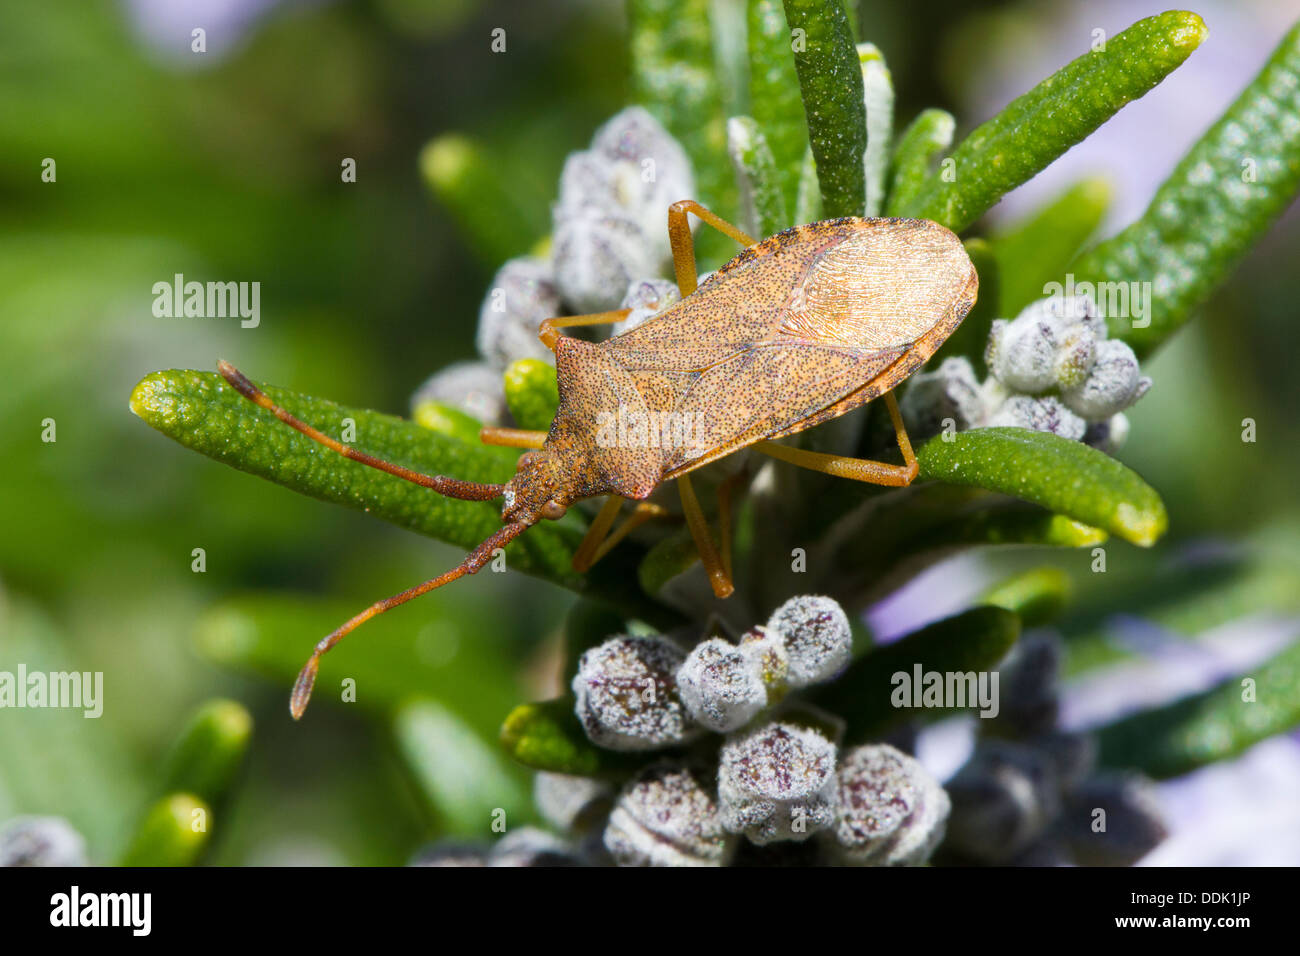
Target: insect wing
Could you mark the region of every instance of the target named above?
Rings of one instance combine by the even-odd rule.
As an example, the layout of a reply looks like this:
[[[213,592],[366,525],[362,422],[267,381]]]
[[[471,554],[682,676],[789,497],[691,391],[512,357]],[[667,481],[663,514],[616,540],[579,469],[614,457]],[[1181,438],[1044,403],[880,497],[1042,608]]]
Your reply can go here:
[[[668,451],[662,477],[672,478],[756,441],[793,433],[844,413],[889,390],[928,359],[972,307],[977,279],[969,258],[954,235],[937,224],[919,220],[848,219],[812,224],[779,234],[742,253],[677,306],[631,332],[605,343],[611,357],[627,368],[643,391],[675,391],[674,413],[689,438]]]

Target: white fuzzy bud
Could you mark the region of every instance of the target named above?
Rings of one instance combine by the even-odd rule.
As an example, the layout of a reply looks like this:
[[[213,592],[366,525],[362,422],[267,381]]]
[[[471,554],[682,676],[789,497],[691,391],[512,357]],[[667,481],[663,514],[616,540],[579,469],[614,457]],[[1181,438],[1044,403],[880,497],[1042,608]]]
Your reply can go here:
[[[1010,426],[1051,433],[1073,440],[1083,439],[1088,424],[1053,396],[1037,397],[1025,395],[1012,395],[1004,402],[986,419],[985,426]]]
[[[1011,322],[999,320],[993,324],[986,353],[986,360],[992,374],[1004,384],[1015,391],[1034,394],[1055,386],[1057,345],[1054,324],[1045,319],[1023,316]]]
[[[965,430],[979,425],[985,416],[985,404],[982,390],[970,361],[962,356],[944,360],[934,372],[919,372],[912,376],[900,402],[900,409],[909,430],[922,435],[938,433],[943,427],[945,419],[952,419],[956,430]]]
[[[625,636],[619,635],[582,654],[572,686],[576,699],[576,712],[588,737],[597,745],[615,750],[632,751],[652,750],[685,742],[700,733],[681,701],[676,683],[676,673],[684,659],[684,654],[675,644],[660,636]]]
[[[0,867],[79,867],[88,865],[85,842],[81,835],[64,819],[57,817],[21,816],[12,819],[0,826]]]
[[[680,294],[675,282],[663,279],[650,278],[632,281],[625,295],[618,308],[632,310],[626,318],[612,326],[610,335],[618,335],[637,327],[680,300]]]
[[[834,744],[818,732],[793,725],[775,723],[729,739],[722,749],[718,774],[718,792],[724,826],[731,832],[742,833],[759,846],[779,840],[800,841],[834,823],[838,796]]]
[[[1083,418],[1092,421],[1108,419],[1132,405],[1150,388],[1151,379],[1141,376],[1137,358],[1129,346],[1120,340],[1106,340],[1097,346],[1095,361],[1085,379],[1074,387],[1062,388],[1061,397],[1066,406]]]
[[[612,162],[614,198],[640,226],[658,262],[666,261],[671,251],[666,228],[666,213],[670,203],[696,195],[695,185],[689,160],[683,148],[654,117],[641,107],[630,107],[617,114],[598,130],[592,142],[592,152]]]
[[[526,826],[511,830],[494,844],[487,857],[487,865],[494,867],[539,867],[574,866],[580,863],[568,844],[553,834],[535,827]]]
[[[657,257],[648,245],[637,223],[625,214],[602,212],[591,207],[562,208],[556,210],[553,255],[556,283],[564,302],[576,313],[590,313],[615,309],[632,280],[657,272]]]
[[[521,258],[508,261],[496,274],[480,309],[476,341],[478,349],[483,358],[500,370],[504,370],[511,362],[525,358],[537,358],[554,363],[553,355],[540,341],[538,334],[542,321],[560,314],[561,308],[559,294],[553,281],[550,262],[535,258]]]
[[[918,761],[886,743],[855,748],[842,756],[838,774],[840,816],[833,833],[840,856],[846,862],[858,865],[906,866],[923,864],[942,840],[951,806],[948,796],[939,784]]]
[[[781,696],[788,687],[789,667],[789,657],[783,634],[758,626],[745,633],[740,640],[739,648],[759,674],[770,696]]]
[[[456,362],[436,372],[421,385],[411,399],[412,409],[426,401],[434,401],[457,409],[487,425],[497,425],[504,422],[506,409],[501,371],[486,362]]]
[[[601,780],[571,775],[540,771],[534,777],[533,798],[538,811],[547,823],[559,830],[567,832],[584,829],[607,808],[613,797],[611,786]]]
[[[801,687],[831,679],[846,667],[851,657],[852,635],[847,615],[836,601],[828,597],[809,595],[790,598],[775,611],[765,627],[782,635],[788,656],[788,682],[791,687]]]
[[[694,770],[671,764],[660,764],[647,769],[625,787],[617,800],[604,834],[604,845],[617,864],[625,866],[723,866],[729,861],[736,847],[736,839],[724,830],[712,789]]]
[[[760,667],[738,647],[720,638],[712,638],[697,645],[691,652],[677,674],[679,694],[685,706],[698,723],[717,732],[729,732],[747,724],[767,703],[767,694]]]
[[[993,323],[986,351],[986,360],[992,374],[1014,391],[1036,394],[1055,387],[1077,384],[1083,381],[1092,366],[1096,348],[1106,337],[1106,327],[1091,299],[1083,296],[1042,298],[1026,307],[1013,321],[999,320]]]

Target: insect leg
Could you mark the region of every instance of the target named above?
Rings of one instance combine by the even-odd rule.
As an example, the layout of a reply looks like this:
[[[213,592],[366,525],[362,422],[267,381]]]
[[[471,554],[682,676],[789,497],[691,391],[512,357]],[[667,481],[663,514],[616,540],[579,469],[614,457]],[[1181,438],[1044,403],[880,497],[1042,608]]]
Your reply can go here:
[[[301,718],[310,698],[318,672],[320,658],[350,632],[375,616],[469,574],[475,574],[491,559],[497,549],[503,548],[530,525],[516,522],[504,526],[471,551],[461,564],[439,576],[372,605],[346,622],[318,643],[296,679],[290,699],[290,711],[295,720]]]
[[[709,578],[714,594],[719,598],[726,598],[733,593],[734,587],[730,574],[724,566],[716,548],[705,516],[700,506],[688,475],[682,475],[677,478],[679,492],[685,517],[693,539]]]
[[[553,317],[543,321],[539,329],[539,338],[547,348],[553,351],[560,337],[559,328],[616,323],[627,317],[632,309],[621,309],[612,311],[576,316]]]
[[[669,512],[657,504],[642,501],[637,503],[632,513],[601,542],[591,559],[590,564],[593,565],[605,557],[611,550],[634,530],[652,519],[669,516]]]
[[[885,395],[886,403],[896,431],[899,446],[905,461],[903,466],[841,456],[819,453],[765,441],[756,443],[753,447],[760,452],[801,467],[839,477],[887,486],[900,487],[910,485],[920,469],[902,421],[895,397],[891,392]]]
[[[694,242],[690,227],[688,214],[693,213],[703,221],[746,247],[756,244],[756,240],[693,200],[684,200],[671,204],[668,213],[668,228],[676,278],[681,295],[688,295],[696,289],[698,282],[694,250]]]
[[[218,361],[218,370],[231,386],[247,399],[278,417],[281,421],[317,442],[350,459],[435,491],[445,496],[462,500],[485,501],[501,497],[504,485],[478,483],[440,476],[429,476],[358,451],[311,426],[272,402],[270,398],[235,368],[225,361]]]
[[[599,546],[608,534],[622,507],[624,498],[614,495],[609,495],[600,510],[592,521],[572,560],[572,567],[579,572],[586,572],[594,562],[594,555]]]
[[[547,432],[502,427],[486,426],[480,430],[480,440],[483,444],[508,447],[538,449],[543,447],[547,436]]]

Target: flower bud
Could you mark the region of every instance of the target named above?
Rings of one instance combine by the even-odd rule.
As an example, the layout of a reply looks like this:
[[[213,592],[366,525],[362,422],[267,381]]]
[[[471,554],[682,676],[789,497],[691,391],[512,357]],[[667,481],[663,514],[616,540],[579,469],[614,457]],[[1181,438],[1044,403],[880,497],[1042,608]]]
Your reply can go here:
[[[1108,340],[1098,345],[1095,360],[1085,380],[1076,386],[1062,389],[1061,394],[1064,403],[1084,419],[1093,420],[1107,419],[1134,404],[1150,387],[1151,379],[1141,376],[1136,356],[1127,344],[1118,340]]]
[[[486,362],[458,362],[445,367],[426,380],[412,397],[411,404],[413,408],[427,401],[434,401],[455,408],[488,425],[499,425],[505,420],[506,407],[501,371]]]
[[[639,225],[650,244],[657,263],[665,261],[671,252],[666,226],[666,212],[671,203],[696,194],[690,162],[683,148],[653,116],[641,107],[630,107],[620,112],[599,129],[592,140],[592,152],[612,162],[612,182],[616,201]]]
[[[1108,454],[1114,454],[1122,448],[1126,441],[1130,430],[1130,424],[1126,414],[1118,413],[1109,419],[1089,423],[1084,442]]]
[[[720,638],[712,638],[697,645],[688,656],[677,674],[678,690],[683,703],[694,719],[705,727],[718,732],[727,732],[738,728],[749,722],[767,704],[767,693],[760,664],[738,647]]]
[[[1002,705],[996,721],[1017,735],[1027,736],[1048,731],[1056,724],[1059,707],[1059,675],[1064,651],[1060,639],[1047,635],[1030,635],[1017,643],[1007,658],[999,667]]]
[[[1077,786],[1093,773],[1097,762],[1098,746],[1096,738],[1091,733],[1059,731],[1053,731],[1040,734],[1025,741],[1027,745],[1035,749],[1047,759],[1062,790],[1067,791]]]
[[[1076,861],[1083,865],[1108,866],[1131,866],[1164,841],[1168,833],[1153,784],[1138,774],[1108,774],[1089,778],[1069,797],[1063,821],[1063,829]]]
[[[943,838],[951,804],[945,791],[917,760],[885,743],[857,747],[843,756],[837,773],[840,816],[833,833],[838,853],[844,862],[859,865],[918,865],[926,861]]]
[[[1014,857],[1037,840],[1060,812],[1059,785],[1050,760],[1043,754],[1027,746],[999,741],[985,741],[980,743],[971,759],[945,786],[953,805],[948,825],[947,844],[960,853],[978,862],[1001,863]]]
[[[585,830],[607,811],[613,798],[612,788],[603,781],[590,778],[543,771],[539,771],[534,778],[534,802],[539,813],[546,822],[558,830],[568,832]]]
[[[518,258],[508,262],[496,273],[489,291],[480,309],[476,341],[478,349],[483,358],[499,370],[503,370],[514,361],[525,358],[536,358],[553,363],[553,355],[538,338],[540,325],[545,319],[557,316],[561,313],[560,298],[552,278],[550,263],[536,258]]]
[[[63,818],[48,816],[21,816],[12,819],[0,826],[0,867],[78,867],[88,865],[85,842],[81,835]]]
[[[596,744],[613,750],[632,751],[652,750],[686,742],[699,732],[680,700],[675,676],[685,656],[675,644],[660,636],[627,636],[619,635],[582,654],[571,686],[576,697],[576,712],[588,737]]]
[[[680,300],[680,294],[675,282],[663,279],[650,278],[632,281],[618,308],[632,310],[627,317],[613,326],[610,335],[617,335],[631,330],[668,308]]]
[[[758,625],[742,635],[739,646],[740,650],[755,668],[768,692],[770,703],[784,694],[788,687],[789,665],[789,655],[785,645],[785,635]]]
[[[986,360],[991,373],[1007,386],[1015,391],[1032,394],[1044,391],[1055,385],[1057,346],[1054,323],[1049,320],[1023,315],[1013,321],[998,320],[993,323],[986,352]]]
[[[834,823],[837,795],[834,745],[817,731],[775,722],[729,739],[722,749],[718,774],[718,792],[724,826],[731,832],[741,833],[759,845],[781,840],[802,840]]]
[[[1079,324],[1071,327],[1064,335],[1056,356],[1055,367],[1055,380],[1057,385],[1063,388],[1078,387],[1085,379],[1094,365],[1098,344],[1095,334],[1089,326]]]
[[[782,635],[788,658],[788,682],[791,687],[801,687],[831,679],[846,667],[851,657],[852,637],[848,618],[838,603],[829,597],[809,595],[792,597],[775,611],[765,627]]]
[[[1080,440],[1086,432],[1086,422],[1063,405],[1053,396],[1037,397],[1025,395],[1011,395],[985,422],[988,427],[1001,426],[1010,426],[1051,433],[1073,440]]]
[[[944,429],[945,419],[951,419],[957,431],[975,427],[981,423],[985,413],[983,394],[970,361],[964,357],[946,358],[934,372],[921,372],[913,375],[900,401],[900,409],[909,430],[918,435],[933,435]]]
[[[724,830],[712,789],[695,770],[675,764],[658,764],[647,769],[625,786],[617,801],[605,831],[604,844],[616,863],[623,866],[722,866],[727,864],[736,849],[737,840]]]
[[[494,867],[540,867],[575,866],[581,864],[573,851],[564,841],[552,834],[535,827],[527,826],[511,830],[493,846],[487,857],[487,865]]]
[[[656,257],[635,221],[619,213],[603,213],[591,207],[579,207],[570,209],[556,208],[553,255],[556,284],[565,303],[579,314],[614,310],[631,281],[657,271]]]

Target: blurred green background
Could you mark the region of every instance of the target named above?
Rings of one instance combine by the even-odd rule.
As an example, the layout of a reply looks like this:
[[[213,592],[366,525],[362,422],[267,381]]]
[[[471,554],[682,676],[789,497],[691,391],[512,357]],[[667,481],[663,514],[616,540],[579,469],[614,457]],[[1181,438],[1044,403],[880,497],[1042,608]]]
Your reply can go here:
[[[420,181],[419,152],[432,137],[458,130],[481,142],[501,189],[499,219],[514,226],[519,254],[545,233],[562,160],[626,101],[624,18],[616,0],[397,0],[279,4],[260,2],[186,3],[55,0],[0,6],[0,636],[0,669],[104,671],[106,704],[99,721],[58,709],[0,713],[0,821],[23,812],[64,815],[87,837],[93,861],[115,860],[160,786],[160,764],[188,715],[210,696],[232,697],[251,709],[256,727],[246,775],[222,814],[207,860],[218,863],[402,863],[427,839],[452,830],[487,837],[486,826],[447,810],[448,774],[415,774],[385,727],[389,711],[316,706],[301,726],[287,718],[287,687],[227,666],[246,594],[274,602],[296,651],[356,609],[452,565],[456,551],[215,465],[154,433],[127,410],[130,388],[150,370],[234,362],[254,377],[353,404],[405,414],[409,395],[433,370],[471,355],[478,306],[498,262],[478,257]],[[1172,529],[1157,555],[1131,558],[1134,576],[1192,541],[1271,534],[1296,550],[1294,475],[1300,463],[1300,380],[1292,371],[1300,228],[1289,214],[1198,319],[1143,369],[1157,385],[1130,414],[1134,437],[1121,456],[1165,496]],[[490,748],[495,729],[512,703],[545,692],[568,594],[515,574],[479,576],[410,607],[338,653],[413,661],[429,691]],[[919,8],[864,1],[861,32],[890,58],[901,126],[926,105],[952,109],[965,131],[1003,104],[973,102],[963,78],[995,68],[1015,74],[1015,55],[1081,4],[938,3]],[[175,275],[262,283],[261,326],[245,330],[235,320],[154,318],[151,287]],[[1114,173],[1157,181],[1218,111],[1196,111],[1166,165],[1140,155]],[[525,774],[505,768],[498,787],[515,823],[529,814]],[[1248,80],[1280,33],[1261,25],[1228,98]],[[1103,4],[1102,22],[1115,32],[1159,5]],[[210,14],[208,54],[190,54],[188,21]],[[1204,13],[1215,43],[1216,18],[1264,16],[1258,6],[1211,7]],[[1085,37],[1021,83],[1022,90],[1087,46]],[[492,54],[489,33],[507,29],[507,53]],[[1257,421],[1258,443],[1241,443],[1241,420]],[[356,159],[357,182],[340,182],[343,158]],[[192,548],[206,549],[206,573],[191,571]],[[57,161],[57,182],[41,182],[43,158]],[[57,421],[57,443],[39,440],[45,418]],[[1176,103],[1182,73],[1166,82]]]

